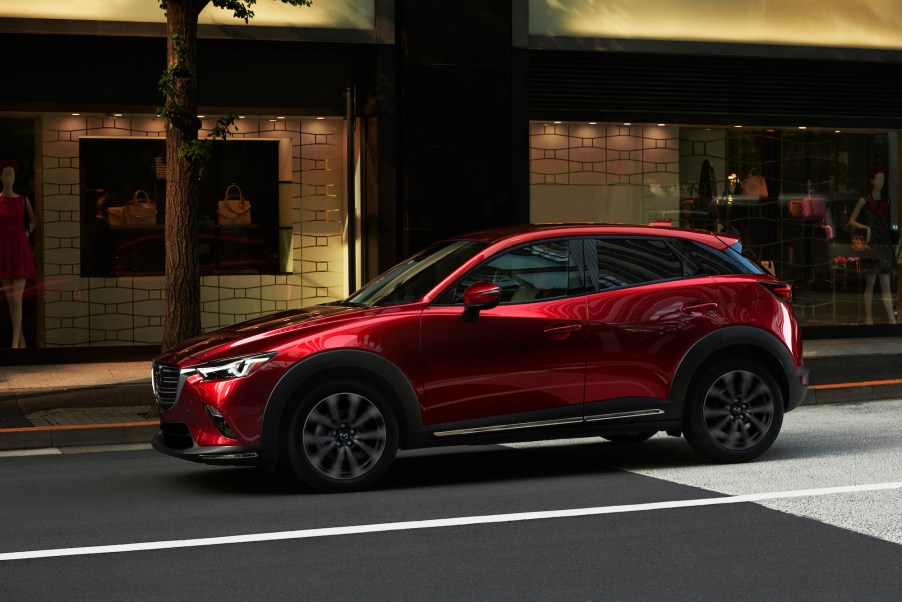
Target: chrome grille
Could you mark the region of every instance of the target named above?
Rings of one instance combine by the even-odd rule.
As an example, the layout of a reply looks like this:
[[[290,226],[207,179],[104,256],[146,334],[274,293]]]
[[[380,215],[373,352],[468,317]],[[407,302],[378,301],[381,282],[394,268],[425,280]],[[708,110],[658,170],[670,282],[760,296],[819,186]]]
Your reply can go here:
[[[172,408],[176,403],[178,394],[180,387],[180,369],[176,366],[165,365],[154,362],[152,368],[152,374],[153,392],[160,411],[164,412]]]

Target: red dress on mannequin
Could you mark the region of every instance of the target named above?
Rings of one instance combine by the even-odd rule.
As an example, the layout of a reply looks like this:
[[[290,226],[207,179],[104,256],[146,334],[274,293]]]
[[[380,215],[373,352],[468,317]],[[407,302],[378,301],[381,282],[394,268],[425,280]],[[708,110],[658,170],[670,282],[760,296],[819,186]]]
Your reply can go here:
[[[36,278],[34,259],[29,242],[24,230],[25,202],[25,197],[20,195],[9,197],[0,195],[0,279],[31,279]]]

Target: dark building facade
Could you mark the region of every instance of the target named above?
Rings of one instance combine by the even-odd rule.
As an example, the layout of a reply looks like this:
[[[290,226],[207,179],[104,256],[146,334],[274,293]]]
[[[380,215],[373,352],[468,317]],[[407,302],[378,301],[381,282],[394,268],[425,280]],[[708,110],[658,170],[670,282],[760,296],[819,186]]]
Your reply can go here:
[[[323,3],[316,22],[283,23],[260,12],[261,23],[202,22],[198,55],[199,100],[205,129],[226,111],[240,114],[235,135],[221,145],[200,186],[205,218],[199,243],[205,330],[261,314],[334,300],[432,241],[469,230],[528,221],[659,222],[735,233],[773,274],[795,284],[797,313],[807,335],[844,337],[896,333],[899,162],[898,132],[902,127],[902,45],[890,35],[860,46],[831,31],[797,44],[781,33],[794,17],[752,2],[742,9],[756,22],[737,28],[730,14],[716,15],[695,39],[676,39],[647,8],[616,1],[567,7],[533,0],[491,0],[451,3],[434,0]],[[16,166],[14,192],[27,196],[34,209],[35,233],[30,239],[37,275],[24,286],[22,329],[27,346],[46,353],[158,349],[162,330],[165,182],[159,172],[164,126],[154,115],[161,98],[156,86],[165,61],[165,28],[161,20],[58,18],[16,13],[3,20],[4,39],[17,49],[12,88],[0,98],[0,160]],[[874,230],[863,251],[856,223],[868,218]],[[837,4],[834,17],[849,19],[854,31],[855,7]],[[0,324],[0,345],[6,347],[14,329],[11,321]],[[884,269],[873,269],[872,255],[879,251],[892,259]],[[691,20],[696,10],[691,3],[681,9]],[[24,357],[12,349],[4,357]]]

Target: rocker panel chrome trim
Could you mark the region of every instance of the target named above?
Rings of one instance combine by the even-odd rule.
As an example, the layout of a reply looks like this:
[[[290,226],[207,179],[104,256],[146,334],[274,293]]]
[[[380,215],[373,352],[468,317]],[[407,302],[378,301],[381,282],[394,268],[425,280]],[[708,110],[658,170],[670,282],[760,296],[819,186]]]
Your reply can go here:
[[[658,415],[666,413],[665,411],[660,409],[650,409],[648,410],[631,411],[625,412],[620,412],[590,416],[585,418],[585,422],[592,422],[610,420],[629,418],[634,418]]]
[[[459,429],[446,431],[437,431],[433,433],[434,436],[439,437],[485,433],[534,428],[538,428],[570,424],[583,423],[583,418],[571,418],[567,419],[562,419],[511,424],[503,425]]]

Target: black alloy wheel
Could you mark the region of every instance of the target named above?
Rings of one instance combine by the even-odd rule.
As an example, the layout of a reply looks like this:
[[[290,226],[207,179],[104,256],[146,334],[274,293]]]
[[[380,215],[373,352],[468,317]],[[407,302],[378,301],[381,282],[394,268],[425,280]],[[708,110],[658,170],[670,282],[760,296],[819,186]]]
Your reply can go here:
[[[699,453],[712,460],[720,462],[744,462],[756,458],[770,448],[781,429],[784,411],[783,393],[774,378],[765,368],[753,361],[736,359],[718,363],[704,373],[697,383],[684,409],[684,434],[689,444]]]
[[[347,381],[323,384],[307,395],[294,413],[288,426],[287,443],[289,465],[295,475],[314,489],[325,492],[359,491],[375,484],[389,468],[397,451],[398,441],[398,429],[394,414],[378,390],[363,382]]]

